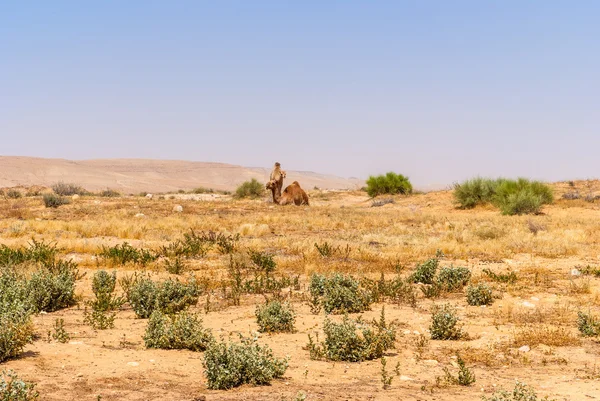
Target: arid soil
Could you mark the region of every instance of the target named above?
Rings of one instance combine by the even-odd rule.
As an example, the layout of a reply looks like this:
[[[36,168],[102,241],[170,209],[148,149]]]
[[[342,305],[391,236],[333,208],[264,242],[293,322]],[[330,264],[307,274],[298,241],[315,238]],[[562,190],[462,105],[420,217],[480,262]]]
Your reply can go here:
[[[585,266],[600,267],[600,203],[560,200],[562,194],[573,189],[566,183],[554,184],[557,201],[537,216],[503,216],[491,206],[468,211],[455,209],[450,191],[394,198],[395,202],[374,208],[365,193],[310,191],[311,207],[278,207],[264,200],[236,201],[226,197],[211,201],[188,199],[105,198],[83,197],[57,209],[45,209],[39,197],[0,200],[0,243],[11,246],[24,245],[32,238],[54,241],[63,249],[62,256],[77,261],[85,275],[77,284],[80,306],[34,317],[38,337],[20,358],[1,363],[0,369],[14,369],[22,378],[36,383],[42,400],[414,400],[477,400],[501,388],[512,390],[516,379],[533,387],[539,395],[561,400],[600,400],[600,345],[597,338],[582,338],[576,324],[578,310],[600,315],[600,278],[577,274]],[[91,298],[91,275],[100,268],[117,271],[119,278],[141,269],[135,266],[106,266],[96,255],[101,245],[113,245],[126,241],[135,246],[154,249],[190,230],[241,233],[240,250],[255,249],[274,253],[279,272],[300,275],[301,288],[290,296],[297,313],[295,334],[260,334],[259,342],[271,346],[275,355],[290,358],[285,378],[263,387],[244,386],[228,391],[207,390],[200,352],[146,349],[142,338],[148,320],[137,319],[127,303],[118,313],[114,329],[95,330],[83,323],[84,301]],[[382,389],[380,360],[357,363],[312,361],[306,348],[309,334],[322,333],[324,314],[313,315],[307,303],[307,284],[310,273],[339,271],[359,277],[410,275],[416,264],[434,256],[439,249],[443,254],[441,266],[467,266],[473,273],[472,282],[486,282],[494,289],[495,303],[486,307],[469,306],[462,291],[427,300],[419,290],[417,306],[385,302],[386,318],[398,324],[395,349],[386,352],[388,374],[394,375],[390,389]],[[257,330],[255,307],[265,299],[257,295],[244,295],[240,306],[234,306],[215,291],[207,314],[203,296],[194,308],[216,337],[236,339],[239,333],[247,335]],[[457,341],[428,340],[433,304],[455,304],[468,339]],[[227,256],[213,252],[190,265],[182,280],[191,274],[217,282],[226,276]],[[475,372],[476,383],[465,387],[444,382],[444,367],[456,375],[456,351]],[[64,344],[47,340],[56,318],[63,318],[71,340]],[[519,278],[514,284],[492,282],[482,269],[501,273],[513,270]],[[326,241],[349,251],[324,259],[313,245]],[[169,277],[161,264],[147,268],[157,280]],[[379,316],[383,303],[375,303],[364,315],[366,321]],[[576,182],[575,187],[583,191],[598,191],[598,182]],[[183,213],[172,212],[175,204],[183,205]],[[399,362],[399,376],[393,370]]]

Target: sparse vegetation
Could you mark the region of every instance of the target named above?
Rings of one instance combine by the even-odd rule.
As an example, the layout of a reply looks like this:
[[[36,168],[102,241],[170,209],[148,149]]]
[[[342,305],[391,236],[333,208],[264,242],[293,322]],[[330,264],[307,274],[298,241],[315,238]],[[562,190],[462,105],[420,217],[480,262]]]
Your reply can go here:
[[[454,376],[446,366],[444,369],[445,375],[445,379],[448,383],[453,384],[464,386],[469,386],[474,383],[476,379],[473,371],[467,367],[464,361],[459,354],[456,354],[459,371],[457,376]]]
[[[88,192],[81,187],[75,184],[69,183],[59,182],[51,186],[54,193],[61,196],[84,195]]]
[[[70,203],[70,199],[66,198],[67,197],[57,195],[52,193],[47,193],[43,195],[43,202],[46,208],[57,208],[63,205],[66,205]]]
[[[467,303],[472,306],[492,305],[493,301],[492,292],[490,288],[485,284],[479,284],[475,285],[472,285],[467,288]]]
[[[505,390],[498,390],[489,398],[482,396],[482,401],[550,401],[557,401],[555,400],[550,400],[547,396],[541,399],[537,395],[533,388],[521,382],[517,381],[514,388],[512,392],[509,392]]]
[[[366,190],[369,196],[374,197],[378,195],[389,194],[411,194],[413,189],[409,179],[401,174],[397,174],[393,172],[389,172],[384,175],[374,176],[370,176],[366,183],[367,183]]]
[[[600,320],[596,317],[589,313],[578,311],[577,326],[582,336],[587,337],[595,337],[600,336]]]
[[[11,370],[7,371],[3,371],[0,375],[0,401],[33,401],[39,399],[39,394],[35,389],[36,385],[33,383],[29,383],[21,380],[15,372]]]
[[[359,281],[348,275],[344,275],[336,273],[328,277],[316,274],[312,276],[309,288],[313,310],[318,311],[322,307],[326,313],[342,314],[345,313],[356,313],[368,310],[371,300],[369,294],[361,288]]]

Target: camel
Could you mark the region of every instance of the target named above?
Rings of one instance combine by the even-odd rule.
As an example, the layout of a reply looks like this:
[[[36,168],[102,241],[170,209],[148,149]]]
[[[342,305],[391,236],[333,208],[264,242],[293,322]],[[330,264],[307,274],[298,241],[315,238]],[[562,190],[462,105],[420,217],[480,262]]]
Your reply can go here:
[[[277,183],[275,180],[271,180],[266,184],[266,188],[271,190],[273,195],[274,203],[282,205],[294,204],[298,206],[303,205],[309,205],[309,200],[308,196],[305,191],[301,188],[299,183],[295,180],[291,185],[287,186],[281,195],[277,195]]]

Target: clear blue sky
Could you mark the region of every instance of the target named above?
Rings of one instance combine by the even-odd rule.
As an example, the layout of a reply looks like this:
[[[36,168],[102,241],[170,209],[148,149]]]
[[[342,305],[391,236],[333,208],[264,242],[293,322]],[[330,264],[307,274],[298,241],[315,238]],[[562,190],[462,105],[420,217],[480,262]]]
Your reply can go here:
[[[362,177],[391,170],[408,175],[419,186],[451,183],[474,175],[527,176],[551,180],[600,176],[600,1],[460,1],[245,1],[56,1],[5,1],[0,3],[0,154],[82,159],[127,157],[197,160],[270,167],[276,159],[286,168]]]

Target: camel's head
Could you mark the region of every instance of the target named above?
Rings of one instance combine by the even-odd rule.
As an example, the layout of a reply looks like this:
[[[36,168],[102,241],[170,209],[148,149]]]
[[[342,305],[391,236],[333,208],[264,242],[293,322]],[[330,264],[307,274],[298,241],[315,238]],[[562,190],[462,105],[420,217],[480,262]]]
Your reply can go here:
[[[266,184],[265,188],[270,190],[276,188],[276,182],[275,180],[271,180]]]

